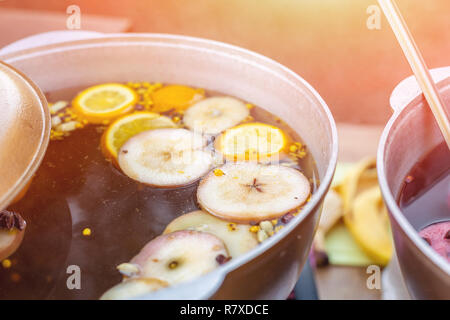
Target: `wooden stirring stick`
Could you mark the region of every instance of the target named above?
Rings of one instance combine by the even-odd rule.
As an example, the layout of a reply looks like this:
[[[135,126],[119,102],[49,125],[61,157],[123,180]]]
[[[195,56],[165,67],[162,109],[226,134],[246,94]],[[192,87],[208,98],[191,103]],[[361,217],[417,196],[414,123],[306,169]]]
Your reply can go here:
[[[378,0],[379,3],[391,27],[394,32],[399,43],[421,88],[434,116],[449,149],[450,149],[450,116],[444,105],[443,101],[430,74],[425,62],[404,20],[401,15],[399,9],[394,0]]]

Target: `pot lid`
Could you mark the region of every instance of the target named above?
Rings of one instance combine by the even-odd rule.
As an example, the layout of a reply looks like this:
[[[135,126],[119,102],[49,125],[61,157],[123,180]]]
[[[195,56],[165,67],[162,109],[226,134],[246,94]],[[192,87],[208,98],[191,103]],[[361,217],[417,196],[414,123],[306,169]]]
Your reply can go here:
[[[21,73],[3,62],[0,62],[0,210],[8,206],[27,185],[42,160],[49,141],[50,131],[50,116],[45,97],[36,85]]]

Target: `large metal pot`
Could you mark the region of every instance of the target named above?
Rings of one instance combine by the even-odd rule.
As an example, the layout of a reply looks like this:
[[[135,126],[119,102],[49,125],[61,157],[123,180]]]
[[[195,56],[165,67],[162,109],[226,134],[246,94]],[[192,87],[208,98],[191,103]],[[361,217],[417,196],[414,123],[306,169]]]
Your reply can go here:
[[[450,265],[419,237],[417,232],[401,211],[396,202],[403,180],[415,163],[430,150],[443,142],[443,138],[439,130],[431,112],[414,78],[410,77],[401,82],[394,90],[390,100],[394,113],[383,132],[378,149],[377,162],[379,181],[385,202],[389,210],[395,245],[401,270],[408,290],[413,298],[420,299],[450,299]],[[437,83],[447,108],[450,108],[450,67],[434,69],[431,74]]]
[[[179,36],[151,34],[120,34],[67,42],[37,47],[7,54],[0,58],[25,73],[45,92],[69,87],[86,86],[98,83],[129,80],[151,80],[169,83],[180,83],[222,92],[241,98],[256,104],[285,120],[305,141],[316,162],[320,181],[320,186],[301,214],[291,221],[287,227],[249,253],[230,262],[213,272],[188,284],[158,291],[158,294],[142,298],[182,298],[285,299],[295,285],[308,254],[320,214],[322,201],[329,187],[335,168],[337,156],[337,135],[334,121],[326,104],[315,90],[303,79],[285,67],[263,56],[229,45],[212,41]]]

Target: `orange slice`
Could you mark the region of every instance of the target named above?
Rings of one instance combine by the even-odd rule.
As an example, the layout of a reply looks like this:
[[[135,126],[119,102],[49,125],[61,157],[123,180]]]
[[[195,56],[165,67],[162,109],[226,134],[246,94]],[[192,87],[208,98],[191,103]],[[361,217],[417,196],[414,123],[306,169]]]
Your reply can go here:
[[[89,122],[97,124],[102,123],[108,123],[112,120],[132,110],[132,109],[138,98],[137,93],[132,89],[124,85],[115,83],[110,83],[93,86],[87,89],[78,94],[72,103],[74,109],[81,117]]]
[[[204,91],[200,89],[195,89],[190,87],[179,85],[169,85],[157,90],[152,93],[152,99],[154,104],[152,110],[156,112],[165,112],[174,109],[177,111],[182,111],[194,103],[200,100],[204,97]]]
[[[260,160],[273,160],[286,147],[288,138],[280,128],[267,124],[254,122],[242,124],[227,130],[219,137],[216,143],[217,148],[227,159],[237,161]]]
[[[116,159],[120,148],[128,139],[141,132],[153,129],[162,128],[174,128],[178,126],[169,118],[153,112],[137,112],[123,116],[112,123],[104,133],[103,140],[104,147],[109,155]]]

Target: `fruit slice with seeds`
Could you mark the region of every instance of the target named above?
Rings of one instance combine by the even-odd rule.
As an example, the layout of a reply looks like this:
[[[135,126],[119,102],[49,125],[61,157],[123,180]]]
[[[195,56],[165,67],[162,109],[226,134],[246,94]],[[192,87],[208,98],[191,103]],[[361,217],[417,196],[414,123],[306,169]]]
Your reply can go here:
[[[182,230],[192,230],[211,233],[219,238],[224,242],[231,257],[235,258],[247,252],[258,245],[256,234],[250,231],[250,226],[245,224],[238,224],[229,222],[218,218],[210,214],[200,210],[198,210],[183,215],[172,221],[165,229],[164,234]]]
[[[158,279],[152,278],[133,278],[131,279],[127,279],[105,292],[100,299],[103,300],[126,300],[135,298],[155,291],[164,288],[168,286],[167,282]]]
[[[310,194],[310,184],[307,178],[298,170],[287,167],[275,165],[263,165],[250,162],[246,163],[228,163],[218,169],[224,174],[219,175],[215,174],[215,170],[211,172],[201,181],[197,191],[197,199],[202,208],[208,212],[218,217],[229,221],[247,223],[275,219],[301,206],[307,199]]]
[[[229,258],[228,253],[222,240],[209,233],[189,230],[184,230],[162,235],[149,242],[130,262],[140,266],[142,277],[156,278],[165,281],[171,285],[190,280],[207,273],[218,267],[220,263]]]
[[[183,119],[184,124],[190,129],[197,132],[214,135],[219,133],[242,122],[249,114],[249,110],[243,102],[234,98],[228,97],[212,97],[200,101],[186,110]]]
[[[203,148],[207,141],[200,135],[184,129],[156,129],[154,130],[146,131],[134,136],[125,143],[120,150],[118,158],[119,165],[123,172],[131,178],[145,184],[162,187],[174,187],[188,184],[193,182],[198,179],[209,171],[213,163],[213,158],[212,154]]]

